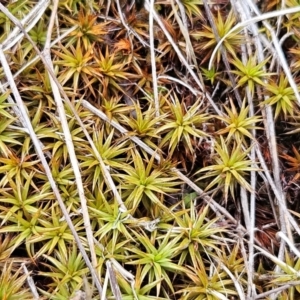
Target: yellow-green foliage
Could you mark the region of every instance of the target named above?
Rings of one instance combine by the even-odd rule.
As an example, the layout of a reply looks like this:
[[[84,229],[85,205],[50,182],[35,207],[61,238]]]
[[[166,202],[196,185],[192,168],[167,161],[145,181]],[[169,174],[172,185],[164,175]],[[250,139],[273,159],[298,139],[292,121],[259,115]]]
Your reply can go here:
[[[300,165],[299,142],[299,101],[297,91],[299,84],[300,57],[299,11],[291,12],[278,18],[268,16],[268,23],[256,23],[259,32],[252,31],[253,27],[232,30],[248,14],[230,1],[216,0],[154,1],[153,14],[149,14],[149,1],[105,0],[80,0],[44,1],[47,10],[31,14],[38,4],[42,10],[41,1],[32,0],[4,1],[0,5],[0,300],[34,299],[34,289],[26,279],[31,279],[42,299],[76,300],[75,293],[81,291],[86,293],[85,299],[161,300],[165,299],[194,300],[253,299],[261,294],[266,298],[279,286],[278,299],[299,299],[299,253],[292,243],[298,243]],[[299,0],[257,2],[262,13],[286,8],[298,8]],[[285,257],[278,252],[279,242],[274,237],[278,231],[287,236]],[[92,261],[95,276],[99,278],[105,296],[101,296],[88,264],[88,260]],[[208,62],[218,42],[224,38],[210,69]],[[20,31],[5,9],[23,24],[24,32]],[[59,203],[51,178],[58,188],[63,204]],[[280,56],[277,48],[282,46],[284,56]],[[45,159],[37,153],[40,146]],[[25,121],[25,112],[33,129]],[[46,52],[48,46],[50,55],[42,59]],[[8,81],[11,71],[14,83]],[[39,145],[32,143],[35,135]],[[67,213],[73,225],[69,227]],[[276,37],[283,39],[277,45]],[[22,100],[24,112],[19,108]],[[79,239],[74,243],[75,232]],[[285,69],[284,58],[289,68]]]

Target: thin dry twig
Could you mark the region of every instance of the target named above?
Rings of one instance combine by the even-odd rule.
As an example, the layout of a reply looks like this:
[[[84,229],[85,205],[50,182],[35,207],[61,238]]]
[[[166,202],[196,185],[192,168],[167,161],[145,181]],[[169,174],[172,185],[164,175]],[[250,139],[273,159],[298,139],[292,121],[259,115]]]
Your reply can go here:
[[[84,225],[91,254],[92,263],[95,270],[97,266],[97,261],[93,239],[93,233],[91,228],[91,224],[87,206],[87,202],[85,197],[83,185],[78,161],[76,155],[74,146],[67,119],[66,114],[59,90],[56,84],[49,75],[56,106],[63,131],[64,137],[67,147],[73,171],[75,176],[76,184],[81,204],[82,213],[84,221]],[[52,64],[50,49],[50,44],[54,22],[56,16],[59,0],[55,0],[53,4],[52,12],[50,18],[46,39],[44,50],[44,56],[48,63],[52,67],[52,71],[54,72],[54,68]]]
[[[247,0],[250,7],[255,11],[258,16],[249,19],[243,22],[239,23],[235,26],[219,41],[214,50],[211,56],[209,63],[208,69],[211,69],[214,58],[217,52],[221,45],[228,35],[236,31],[241,31],[245,27],[250,24],[262,21],[266,27],[270,32],[272,36],[272,40],[277,51],[279,57],[279,61],[283,68],[291,86],[295,94],[299,105],[300,105],[300,96],[298,91],[297,86],[294,81],[288,65],[275,33],[271,26],[266,22],[264,20],[275,17],[288,14],[296,13],[300,11],[300,7],[295,7],[278,11],[271,12],[263,14],[262,15],[252,1]]]
[[[37,291],[36,285],[35,285],[34,281],[30,275],[30,274],[26,266],[26,263],[22,263],[22,265],[21,265],[23,269],[25,274],[27,275],[26,278],[27,282],[32,293],[34,298],[32,299],[36,300],[40,299],[39,296],[39,295]]]
[[[254,192],[253,193],[250,194],[250,207],[249,207],[247,194],[244,188],[241,187],[241,204],[243,209],[243,213],[247,230],[249,235],[248,248],[248,258],[245,262],[248,275],[247,297],[250,298],[256,294],[255,285],[253,284],[254,274],[254,238],[255,229],[254,231],[256,220],[256,196]],[[247,58],[247,53],[249,58],[252,54],[251,44],[247,43],[242,45],[241,44],[242,61],[246,66]],[[249,116],[251,117],[255,116],[253,100],[253,95],[250,90],[248,86],[246,86],[246,92],[249,108]],[[232,3],[242,21],[247,19],[247,15],[246,15],[237,0]],[[257,182],[256,172],[251,171],[251,187],[253,191],[257,190],[256,189],[256,180]],[[253,146],[250,153],[250,161],[255,162],[256,160],[255,149]],[[244,28],[245,41],[249,41],[247,28]],[[256,138],[256,130],[252,128],[251,133],[254,138]],[[251,167],[255,167],[256,163],[253,163]]]

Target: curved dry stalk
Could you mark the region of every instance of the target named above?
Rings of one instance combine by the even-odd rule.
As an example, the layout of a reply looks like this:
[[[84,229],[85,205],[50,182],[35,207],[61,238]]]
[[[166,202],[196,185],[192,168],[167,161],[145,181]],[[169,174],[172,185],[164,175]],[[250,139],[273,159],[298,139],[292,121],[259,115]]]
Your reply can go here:
[[[174,77],[164,75],[160,75],[159,77],[158,75],[158,79],[167,79],[171,81],[173,81],[182,85],[189,89],[193,94],[193,95],[197,96],[199,94],[200,97],[201,95],[201,93],[192,87],[192,86],[185,82],[181,80]]]
[[[299,107],[300,105],[300,96],[297,85],[295,81],[291,72],[290,67],[287,62],[281,46],[276,34],[276,33],[272,27],[266,20],[267,18],[266,19],[262,19],[264,25],[270,33],[278,58],[278,62],[282,67],[288,79],[289,83],[293,90],[295,94]],[[258,16],[259,17],[263,16],[260,12],[255,4],[251,1],[247,0],[246,2],[247,2],[249,6]],[[280,10],[281,14],[278,15],[278,17],[291,13],[293,13],[293,8],[289,9],[284,9]],[[298,10],[294,12],[296,12],[300,11],[300,9],[298,6]],[[290,11],[292,12],[287,12]]]
[[[300,11],[300,7],[291,8],[278,11],[261,14],[256,7],[252,2],[247,0],[252,9],[255,11],[258,16],[252,18],[240,23],[235,26],[219,41],[214,50],[211,56],[209,63],[208,69],[211,70],[213,60],[216,54],[222,43],[226,38],[230,34],[236,31],[241,31],[245,27],[250,24],[262,21],[271,34],[273,43],[277,52],[278,57],[279,55],[279,61],[282,66],[285,73],[294,92],[298,102],[299,107],[300,105],[300,96],[297,87],[293,78],[286,60],[275,33],[271,26],[266,22],[264,20],[275,17],[283,15],[295,13]]]

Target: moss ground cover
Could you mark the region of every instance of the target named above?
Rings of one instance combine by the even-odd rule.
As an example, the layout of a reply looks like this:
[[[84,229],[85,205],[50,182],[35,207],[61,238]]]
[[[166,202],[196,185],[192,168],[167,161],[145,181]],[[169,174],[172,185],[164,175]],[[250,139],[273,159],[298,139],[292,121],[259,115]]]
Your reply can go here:
[[[253,299],[296,299],[300,298],[299,251],[300,184],[299,105],[300,3],[296,0],[256,2],[181,0],[130,1],[120,0],[22,0],[12,1],[0,2],[0,299],[115,299],[138,300],[159,299],[186,300]]]

